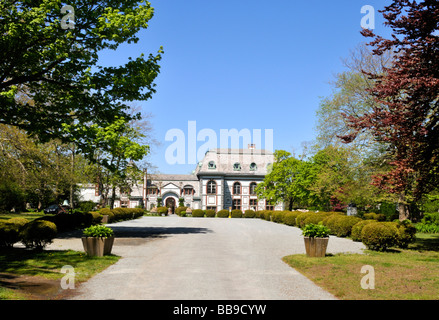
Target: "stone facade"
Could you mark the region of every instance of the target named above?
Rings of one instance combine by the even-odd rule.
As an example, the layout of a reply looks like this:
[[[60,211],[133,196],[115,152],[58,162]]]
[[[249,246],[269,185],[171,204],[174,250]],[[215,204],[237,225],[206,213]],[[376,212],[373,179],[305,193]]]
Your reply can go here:
[[[250,146],[249,149],[215,149],[207,151],[203,160],[199,162],[192,175],[150,175],[148,182],[146,204],[147,210],[157,205],[157,199],[161,198],[162,205],[168,205],[174,203],[179,206],[179,199],[183,198],[183,204],[194,209],[212,209],[218,211],[222,209],[236,208],[244,211],[248,209],[259,210],[271,209],[280,210],[284,208],[283,203],[271,206],[264,200],[258,200],[253,188],[263,180],[274,160],[273,153],[265,150],[255,149]]]
[[[178,207],[180,203],[193,209],[212,209],[216,211],[223,209],[240,209],[244,211],[248,209],[259,210],[283,210],[285,206],[281,203],[272,206],[265,200],[258,199],[254,191],[258,183],[262,182],[274,160],[273,153],[265,150],[255,149],[251,144],[248,149],[215,149],[207,151],[203,160],[199,162],[192,174],[188,175],[156,174],[148,174],[142,183],[139,183],[133,187],[129,196],[125,195],[116,197],[115,207],[124,206],[129,207],[144,206],[149,210],[160,205],[171,207]],[[88,200],[99,202],[99,194],[95,193],[95,198],[91,197],[92,191],[82,188],[82,195],[88,195]]]

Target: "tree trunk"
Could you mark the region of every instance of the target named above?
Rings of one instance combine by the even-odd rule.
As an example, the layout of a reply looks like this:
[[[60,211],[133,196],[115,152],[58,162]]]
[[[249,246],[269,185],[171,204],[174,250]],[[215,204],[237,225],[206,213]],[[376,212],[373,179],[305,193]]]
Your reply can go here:
[[[403,192],[399,194],[398,203],[399,220],[402,221],[403,221],[409,218],[409,210],[408,205],[405,198],[405,193]]]
[[[70,206],[72,212],[75,207],[74,208],[73,196],[74,178],[74,174],[75,156],[75,148],[73,145],[71,152],[72,150],[71,159],[71,168],[70,187],[70,200],[69,198]]]
[[[116,187],[114,184],[112,188],[112,193],[110,201],[110,209],[114,209],[114,205],[116,194]]]
[[[293,211],[293,198],[289,198],[289,209],[287,210],[292,211]]]

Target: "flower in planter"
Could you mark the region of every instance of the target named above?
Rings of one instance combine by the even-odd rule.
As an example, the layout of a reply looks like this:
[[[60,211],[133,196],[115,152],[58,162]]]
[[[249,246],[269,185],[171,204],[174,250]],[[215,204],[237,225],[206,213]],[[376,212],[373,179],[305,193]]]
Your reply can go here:
[[[330,229],[325,226],[321,224],[306,224],[302,230],[302,235],[306,237],[321,238],[325,238],[329,236],[330,230]]]
[[[111,228],[101,225],[95,225],[87,228],[83,230],[83,233],[85,237],[106,238],[114,236],[114,232]]]

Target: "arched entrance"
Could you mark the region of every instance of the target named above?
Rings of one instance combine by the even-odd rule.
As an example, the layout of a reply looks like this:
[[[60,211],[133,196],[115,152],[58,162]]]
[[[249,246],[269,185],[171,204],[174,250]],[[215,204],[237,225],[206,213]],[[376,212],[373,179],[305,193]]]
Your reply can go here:
[[[171,208],[171,214],[174,214],[175,212],[175,208],[176,202],[174,198],[172,197],[168,197],[165,201],[165,205],[167,208]]]

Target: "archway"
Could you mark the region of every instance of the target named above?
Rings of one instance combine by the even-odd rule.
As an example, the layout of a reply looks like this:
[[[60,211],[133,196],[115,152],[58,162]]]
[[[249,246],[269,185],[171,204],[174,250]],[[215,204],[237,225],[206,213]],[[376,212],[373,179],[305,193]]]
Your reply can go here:
[[[168,197],[165,201],[165,205],[167,208],[171,208],[171,214],[174,214],[175,210],[176,201],[175,200],[173,197]]]

